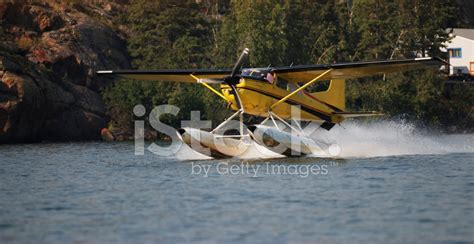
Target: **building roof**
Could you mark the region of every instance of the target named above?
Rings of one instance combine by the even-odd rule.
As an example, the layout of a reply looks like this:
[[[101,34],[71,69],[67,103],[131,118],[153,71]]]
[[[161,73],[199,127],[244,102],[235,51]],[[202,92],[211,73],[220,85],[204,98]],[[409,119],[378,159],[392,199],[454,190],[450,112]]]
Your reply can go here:
[[[459,36],[473,40],[474,40],[474,29],[469,29],[453,28],[452,30],[454,35]]]

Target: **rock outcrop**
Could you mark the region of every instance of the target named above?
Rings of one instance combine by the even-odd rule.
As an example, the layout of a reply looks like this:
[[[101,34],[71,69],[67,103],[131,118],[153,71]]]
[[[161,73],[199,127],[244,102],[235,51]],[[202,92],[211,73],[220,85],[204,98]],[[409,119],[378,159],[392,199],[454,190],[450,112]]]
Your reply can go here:
[[[112,2],[102,2],[103,6],[79,4],[62,4],[52,1],[39,3],[7,2],[0,2],[0,143],[12,143],[27,142],[101,139],[101,129],[107,126],[106,110],[99,93],[110,81],[95,76],[95,70],[129,68],[130,60],[126,50],[126,43],[111,26],[111,19],[118,6]]]

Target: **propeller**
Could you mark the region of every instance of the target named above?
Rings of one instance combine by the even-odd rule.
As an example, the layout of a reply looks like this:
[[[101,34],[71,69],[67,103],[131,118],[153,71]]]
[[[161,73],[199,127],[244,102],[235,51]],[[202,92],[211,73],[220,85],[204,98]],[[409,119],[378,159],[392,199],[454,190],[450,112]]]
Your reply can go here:
[[[246,60],[248,56],[249,50],[248,48],[245,48],[241,54],[239,58],[235,64],[232,71],[231,76],[232,77],[234,77],[240,69],[243,64]]]
[[[237,104],[236,104],[239,109],[242,110],[242,105],[240,97],[236,89],[235,85],[239,83],[241,77],[238,74],[239,71],[243,64],[247,59],[248,57],[249,49],[245,48],[238,59],[233,68],[230,76],[224,78],[224,83],[226,83],[231,89],[231,91],[235,98]]]
[[[225,77],[223,80],[218,78],[198,78],[196,77],[198,83],[217,84],[225,83],[232,86],[238,84],[240,79],[239,72],[241,68],[247,59],[248,58],[249,50],[248,48],[245,48],[239,57],[236,63],[235,63],[230,76]]]
[[[239,95],[235,86],[239,83],[241,77],[238,73],[240,70],[242,66],[247,59],[248,57],[249,49],[245,48],[239,57],[232,70],[231,75],[224,78],[223,80],[214,78],[200,78],[194,77],[196,78],[198,83],[215,84],[219,84],[224,83],[228,85],[231,89],[231,91],[235,98],[237,104],[236,104],[239,109],[242,109],[242,104]]]
[[[225,78],[224,77],[224,82],[230,85],[234,85],[239,83],[240,77],[238,74],[239,71],[245,61],[246,61],[248,57],[249,49],[247,48],[245,48],[238,59],[233,68],[232,71],[231,75]]]

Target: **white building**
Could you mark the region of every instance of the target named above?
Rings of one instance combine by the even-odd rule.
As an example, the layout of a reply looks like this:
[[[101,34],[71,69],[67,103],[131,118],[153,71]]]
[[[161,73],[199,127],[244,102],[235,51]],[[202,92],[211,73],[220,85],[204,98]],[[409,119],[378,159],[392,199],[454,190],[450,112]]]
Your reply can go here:
[[[451,34],[453,37],[449,43],[447,43],[447,49],[449,57],[450,69],[449,75],[463,75],[469,74],[474,77],[474,29],[467,29],[453,28]],[[452,29],[448,29],[449,32]]]

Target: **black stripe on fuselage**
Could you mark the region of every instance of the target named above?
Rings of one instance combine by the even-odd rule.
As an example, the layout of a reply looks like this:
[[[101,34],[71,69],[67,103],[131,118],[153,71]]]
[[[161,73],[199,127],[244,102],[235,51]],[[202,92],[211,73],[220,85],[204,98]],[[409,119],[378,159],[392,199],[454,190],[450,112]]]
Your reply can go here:
[[[305,93],[304,93],[305,95],[318,102],[325,105],[330,108],[336,111],[337,112],[341,112],[344,111],[330,104],[320,100],[316,98],[311,95],[309,95]]]

